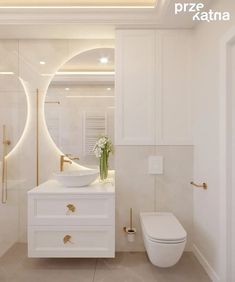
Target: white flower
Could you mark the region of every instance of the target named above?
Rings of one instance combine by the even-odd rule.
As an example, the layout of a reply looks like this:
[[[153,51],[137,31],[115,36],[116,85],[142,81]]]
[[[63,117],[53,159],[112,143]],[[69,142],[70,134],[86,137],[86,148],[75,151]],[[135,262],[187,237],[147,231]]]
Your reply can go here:
[[[110,139],[106,136],[103,136],[99,138],[95,144],[94,149],[93,147],[93,152],[94,152],[96,157],[99,158],[101,158],[104,151],[104,150],[109,154],[111,151],[112,153],[112,143]]]
[[[100,158],[102,154],[102,149],[98,147],[97,146],[94,150],[95,156],[98,158]]]
[[[98,140],[98,144],[97,144],[100,148],[104,148],[107,142],[107,138],[103,137]]]

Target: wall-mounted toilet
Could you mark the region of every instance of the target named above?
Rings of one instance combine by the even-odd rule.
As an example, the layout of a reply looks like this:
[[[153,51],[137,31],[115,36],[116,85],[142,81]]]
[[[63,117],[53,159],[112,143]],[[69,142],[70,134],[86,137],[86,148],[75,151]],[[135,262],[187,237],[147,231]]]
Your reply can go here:
[[[182,255],[186,244],[187,234],[186,232],[178,220],[172,213],[154,212],[144,212],[140,214],[141,224],[145,247],[149,258],[152,263],[153,264],[159,267],[169,267],[174,265],[178,262]]]

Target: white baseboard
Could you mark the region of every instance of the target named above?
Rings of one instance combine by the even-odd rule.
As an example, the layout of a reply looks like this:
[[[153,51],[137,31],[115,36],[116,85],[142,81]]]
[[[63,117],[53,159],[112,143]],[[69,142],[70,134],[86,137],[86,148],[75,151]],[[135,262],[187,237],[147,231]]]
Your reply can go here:
[[[211,266],[199,249],[194,243],[193,245],[193,252],[196,257],[207,273],[210,278],[211,278],[213,282],[220,282],[220,279],[218,275],[215,271]]]

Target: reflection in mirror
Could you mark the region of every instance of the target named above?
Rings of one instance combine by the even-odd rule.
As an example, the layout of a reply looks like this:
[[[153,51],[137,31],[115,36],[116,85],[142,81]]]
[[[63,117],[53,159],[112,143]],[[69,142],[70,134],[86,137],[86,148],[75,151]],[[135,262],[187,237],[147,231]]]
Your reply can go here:
[[[45,102],[45,118],[49,132],[54,142],[64,154],[70,154],[74,157],[79,157],[78,163],[85,166],[94,165],[98,165],[98,161],[94,155],[93,148],[98,137],[102,135],[108,135],[114,142],[114,49],[110,48],[100,48],[85,52],[76,56],[66,63],[56,74],[49,87]],[[109,164],[109,168],[113,170],[113,156],[110,156]]]

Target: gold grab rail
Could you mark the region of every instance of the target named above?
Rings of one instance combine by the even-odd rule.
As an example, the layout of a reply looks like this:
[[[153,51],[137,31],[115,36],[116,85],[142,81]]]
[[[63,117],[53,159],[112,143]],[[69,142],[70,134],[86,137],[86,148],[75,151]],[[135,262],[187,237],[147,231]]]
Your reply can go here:
[[[207,183],[203,183],[200,185],[197,184],[192,181],[191,180],[190,184],[198,188],[203,188],[205,190],[209,189],[208,188],[208,187]]]
[[[6,137],[6,125],[3,125],[2,130],[3,136],[3,140],[2,145],[3,143],[2,161],[2,203],[5,204],[6,204],[7,200],[7,162],[6,158],[7,152],[7,145],[8,147],[11,143]]]

